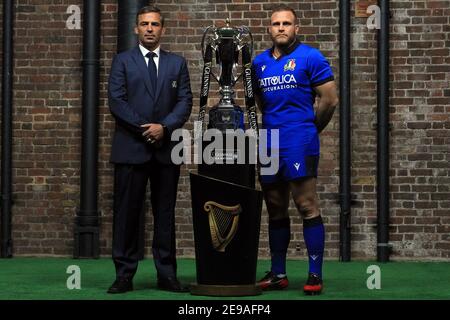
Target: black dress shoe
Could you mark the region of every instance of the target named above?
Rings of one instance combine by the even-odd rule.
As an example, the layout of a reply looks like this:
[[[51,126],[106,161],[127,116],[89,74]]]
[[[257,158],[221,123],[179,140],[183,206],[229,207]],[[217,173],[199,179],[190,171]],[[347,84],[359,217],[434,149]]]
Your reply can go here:
[[[189,288],[186,286],[182,286],[178,280],[175,278],[169,277],[167,278],[158,278],[157,287],[162,290],[174,292],[189,292]]]
[[[108,290],[107,293],[113,294],[120,293],[124,293],[128,291],[132,291],[133,289],[133,285],[131,280],[129,279],[117,278]]]

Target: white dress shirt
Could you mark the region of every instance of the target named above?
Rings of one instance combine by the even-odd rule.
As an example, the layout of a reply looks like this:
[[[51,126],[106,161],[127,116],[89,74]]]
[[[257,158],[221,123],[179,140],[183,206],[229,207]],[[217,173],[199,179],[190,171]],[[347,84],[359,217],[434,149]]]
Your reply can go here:
[[[159,68],[160,49],[160,46],[159,46],[154,50],[153,51],[156,55],[153,59],[155,63],[157,71],[158,74]],[[148,64],[149,58],[145,56],[150,52],[150,51],[140,44],[139,43],[139,47],[143,55],[147,66],[148,66]]]

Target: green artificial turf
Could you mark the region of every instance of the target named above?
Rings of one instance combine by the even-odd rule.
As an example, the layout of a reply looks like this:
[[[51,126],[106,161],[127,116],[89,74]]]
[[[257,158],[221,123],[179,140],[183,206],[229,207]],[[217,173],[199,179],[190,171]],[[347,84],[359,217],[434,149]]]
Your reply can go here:
[[[305,296],[300,289],[305,281],[307,266],[307,261],[290,260],[287,263],[287,271],[290,283],[287,289],[280,291],[268,291],[259,296],[249,297],[229,297],[225,298],[198,296],[194,296],[187,293],[174,293],[157,290],[155,272],[153,261],[148,259],[140,262],[138,271],[134,279],[134,291],[116,295],[106,294],[106,290],[114,280],[114,268],[111,259],[104,258],[95,260],[60,258],[14,258],[10,259],[0,259],[0,300],[163,300],[196,300],[214,299],[249,300],[253,299],[262,300],[328,300],[353,299],[357,300],[450,299],[450,262],[397,262],[381,263],[366,261],[343,262],[333,261],[324,261],[324,293],[319,296]],[[181,282],[186,283],[195,282],[195,259],[178,259],[178,275]],[[369,276],[366,269],[371,265],[379,265],[381,272],[381,289],[368,290],[366,283]],[[81,272],[81,289],[67,289],[66,282],[70,274],[65,272],[70,265],[79,265]],[[261,278],[270,267],[270,261],[260,259],[258,263],[257,278]]]

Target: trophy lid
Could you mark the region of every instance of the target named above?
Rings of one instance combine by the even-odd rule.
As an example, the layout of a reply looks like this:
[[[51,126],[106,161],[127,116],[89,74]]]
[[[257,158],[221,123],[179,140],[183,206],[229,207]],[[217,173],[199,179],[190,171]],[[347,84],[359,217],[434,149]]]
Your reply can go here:
[[[226,24],[227,25],[219,28],[217,28],[217,33],[223,38],[233,38],[238,32],[238,30],[237,29],[230,26],[230,20],[228,17],[225,22]]]

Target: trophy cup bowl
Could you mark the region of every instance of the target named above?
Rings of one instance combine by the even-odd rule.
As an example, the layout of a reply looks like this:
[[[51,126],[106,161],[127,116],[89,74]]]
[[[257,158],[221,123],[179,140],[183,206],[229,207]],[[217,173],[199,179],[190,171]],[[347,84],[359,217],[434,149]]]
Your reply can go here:
[[[206,53],[207,49],[212,49],[215,53],[215,58],[220,74],[219,76],[213,75],[219,84],[221,98],[218,104],[212,107],[209,113],[209,119],[208,128],[214,128],[223,131],[230,129],[244,129],[244,114],[242,108],[235,103],[233,98],[234,94],[233,88],[242,74],[236,75],[236,70],[239,65],[239,60],[240,52],[245,45],[252,47],[252,40],[250,31],[245,27],[237,28],[231,27],[228,18],[225,26],[219,28],[209,27],[206,30],[202,42],[203,59],[206,63],[209,59]]]

